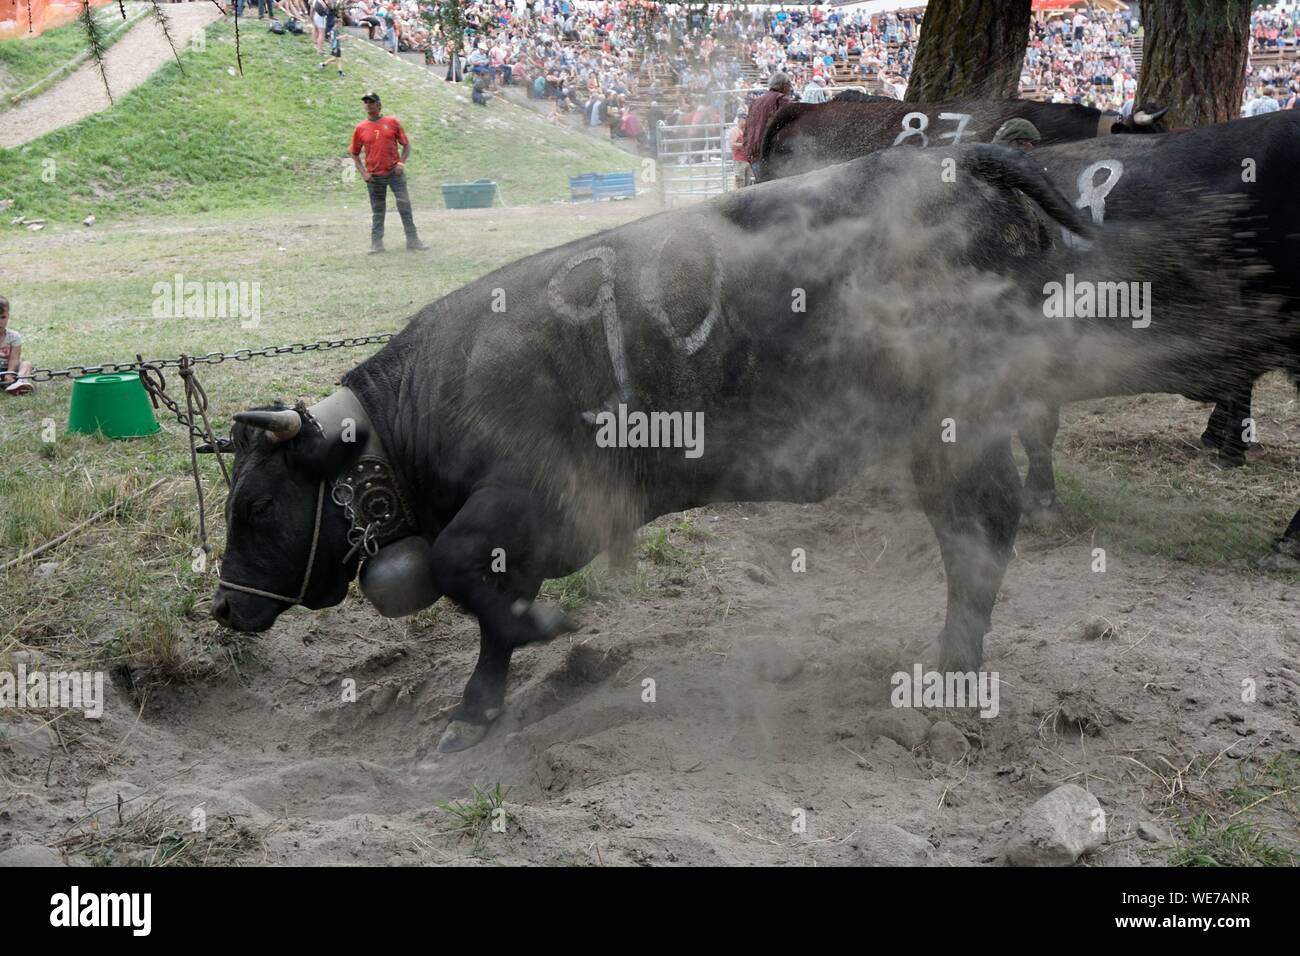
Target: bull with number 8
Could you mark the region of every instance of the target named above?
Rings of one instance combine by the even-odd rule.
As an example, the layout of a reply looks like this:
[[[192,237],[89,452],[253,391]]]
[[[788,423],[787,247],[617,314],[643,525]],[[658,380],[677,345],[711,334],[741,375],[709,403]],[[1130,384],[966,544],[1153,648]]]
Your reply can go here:
[[[1095,227],[1025,154],[983,144],[946,151],[894,150],[634,222],[515,262],[424,307],[381,351],[344,375],[341,388],[313,406],[268,406],[237,414],[229,443],[235,450],[234,483],[226,506],[227,540],[212,614],[233,629],[264,632],[291,605],[321,608],[342,602],[354,577],[382,614],[408,614],[446,595],[470,611],[480,622],[479,659],[437,747],[444,752],[476,745],[505,710],[508,668],[513,653],[575,627],[566,615],[535,600],[542,581],[578,570],[602,550],[626,553],[638,527],[657,516],[722,501],[826,499],[878,460],[904,459],[938,540],[946,574],[947,610],[935,657],[944,670],[977,670],[1021,513],[1021,487],[1008,438],[1025,403],[1182,385],[1191,368],[1222,361],[1250,335],[1252,349],[1268,350],[1273,329],[1161,321],[1159,337],[1110,320],[1055,321],[1044,318],[1040,291],[1070,263],[1082,280],[1097,278],[1143,247],[1121,230],[1081,251]],[[597,421],[611,412],[699,415],[704,440],[698,457],[673,447],[611,447],[597,440]],[[1158,294],[1171,308],[1216,293],[1175,268],[1156,276]],[[948,183],[945,159],[959,174]]]

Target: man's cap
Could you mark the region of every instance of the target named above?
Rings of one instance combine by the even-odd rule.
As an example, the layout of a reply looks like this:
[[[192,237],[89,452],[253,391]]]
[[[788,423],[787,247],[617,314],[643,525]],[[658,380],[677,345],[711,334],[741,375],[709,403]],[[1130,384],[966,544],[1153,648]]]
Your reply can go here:
[[[998,129],[993,138],[993,143],[1002,143],[1023,141],[1040,142],[1042,137],[1036,126],[1026,119],[1017,117],[1007,121]]]
[[[361,100],[366,103],[373,102],[377,104],[381,102],[379,94],[371,92],[362,96]]]

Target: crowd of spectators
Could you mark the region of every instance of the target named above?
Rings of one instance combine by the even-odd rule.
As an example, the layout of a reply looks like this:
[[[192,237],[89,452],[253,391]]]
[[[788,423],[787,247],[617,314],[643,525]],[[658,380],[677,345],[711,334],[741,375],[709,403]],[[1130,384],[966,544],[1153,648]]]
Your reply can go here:
[[[479,0],[463,4],[464,38],[459,46],[430,11],[413,0],[355,0],[344,7],[344,23],[365,27],[376,42],[396,34],[392,52],[420,51],[430,62],[445,65],[448,80],[474,79],[476,103],[495,85],[523,85],[528,95],[548,102],[556,113],[577,113],[592,126],[608,126],[612,135],[636,139],[648,145],[657,122],[700,122],[724,110],[732,115],[742,99],[720,107],[716,93],[750,87],[761,89],[772,71],[784,71],[809,100],[826,98],[836,86],[874,81],[877,90],[902,96],[910,70],[921,16],[903,11],[876,17],[829,7],[751,8],[715,3],[707,9],[635,0]]]
[[[1255,115],[1280,109],[1295,109],[1300,99],[1300,3],[1287,3],[1255,11],[1252,17],[1251,58],[1250,71],[1247,77],[1245,115]]]
[[[1128,113],[1132,108],[1138,83],[1138,52],[1145,38],[1139,19],[1129,8],[1112,13],[1091,7],[1034,19],[1021,77],[1021,93],[1054,102],[1070,102]],[[1297,38],[1300,33],[1300,3],[1291,2],[1255,10],[1251,17],[1250,61],[1244,98],[1246,116],[1276,108],[1294,108],[1300,89],[1300,64],[1296,63]]]
[[[1093,9],[1066,12],[1033,20],[1020,82],[1022,92],[1048,101],[1062,103],[1074,102],[1101,109],[1125,111],[1125,104],[1133,101],[1136,92],[1138,67],[1135,56],[1135,42],[1144,34],[1138,18],[1129,10],[1111,13]]]
[[[368,28],[370,37],[393,51],[419,51],[431,62],[444,65],[449,81],[469,77],[475,84],[474,102],[486,102],[489,91],[497,85],[522,85],[529,96],[545,101],[556,114],[575,113],[588,123],[648,144],[657,122],[698,122],[722,109],[730,121],[742,98],[720,99],[717,92],[765,88],[768,77],[779,71],[789,76],[795,97],[820,103],[848,84],[874,93],[905,97],[924,11],[907,9],[869,16],[852,8],[822,6],[754,7],[715,3],[706,7],[631,0],[477,0],[463,4],[464,38],[457,44],[427,5],[413,0],[343,0],[344,23]],[[1128,112],[1136,96],[1142,27],[1132,9],[1111,12],[1090,6],[1033,16],[1021,77],[1022,96]],[[1245,100],[1247,112],[1294,106],[1300,90],[1300,66],[1293,55],[1274,63],[1266,54],[1276,49],[1295,52],[1300,31],[1300,1],[1254,11],[1251,27],[1252,54],[1266,62],[1252,65]]]

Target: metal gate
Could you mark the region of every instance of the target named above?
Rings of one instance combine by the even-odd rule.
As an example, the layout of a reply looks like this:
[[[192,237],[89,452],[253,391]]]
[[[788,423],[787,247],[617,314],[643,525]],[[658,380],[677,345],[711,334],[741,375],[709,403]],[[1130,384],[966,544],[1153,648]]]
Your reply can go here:
[[[726,147],[727,125],[722,123],[671,125],[659,122],[656,131],[656,158],[662,202],[669,207],[683,201],[690,201],[719,195],[734,188],[735,166]]]
[[[659,122],[656,129],[656,158],[662,203],[667,206],[717,195],[736,189],[736,165],[727,146],[727,137],[738,108],[750,106],[754,98],[767,91],[765,87],[753,86],[717,91],[713,95],[713,107],[721,118],[720,122],[704,124],[669,125]],[[863,85],[829,87],[828,92],[831,96],[848,89],[868,92]]]

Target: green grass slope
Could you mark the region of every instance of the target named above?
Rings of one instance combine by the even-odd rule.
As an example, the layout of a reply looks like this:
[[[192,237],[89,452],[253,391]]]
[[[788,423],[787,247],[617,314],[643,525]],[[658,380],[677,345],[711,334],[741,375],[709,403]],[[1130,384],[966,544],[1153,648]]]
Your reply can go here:
[[[47,31],[36,37],[0,41],[0,111],[9,106],[11,97],[39,81],[86,50],[85,26],[78,19]],[[106,46],[110,46],[124,35],[122,13],[116,3],[95,8],[94,14],[96,21],[103,31]],[[126,5],[128,16],[134,15],[142,4],[130,3]],[[26,11],[20,9],[20,17]]]
[[[237,73],[232,23],[225,21],[208,28],[204,51],[185,50],[182,69],[173,61],[110,109],[23,146],[0,152],[0,199],[15,199],[12,214],[73,223],[92,212],[101,220],[129,215],[210,212],[251,207],[316,208],[356,196],[358,185],[348,172],[347,150],[354,125],[364,117],[360,96],[371,89],[381,92],[386,112],[401,119],[412,140],[411,176],[426,191],[445,181],[496,179],[507,204],[517,204],[567,198],[567,176],[587,171],[629,170],[638,160],[594,137],[552,124],[535,112],[498,99],[484,108],[471,105],[467,87],[448,84],[422,68],[390,56],[361,38],[344,37],[344,78],[329,67],[321,69],[309,36],[273,36],[252,20],[240,29],[244,74]],[[41,175],[53,158],[55,178]]]

